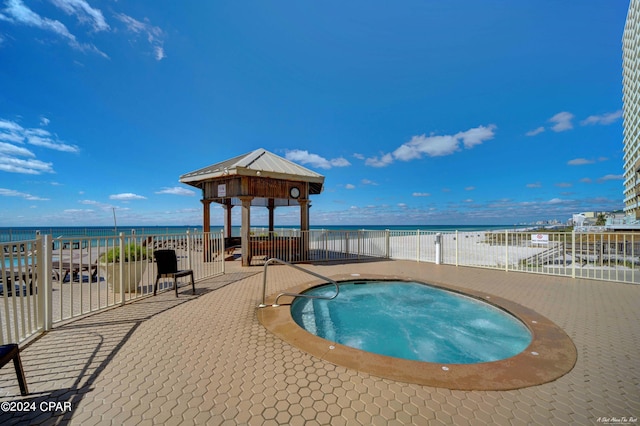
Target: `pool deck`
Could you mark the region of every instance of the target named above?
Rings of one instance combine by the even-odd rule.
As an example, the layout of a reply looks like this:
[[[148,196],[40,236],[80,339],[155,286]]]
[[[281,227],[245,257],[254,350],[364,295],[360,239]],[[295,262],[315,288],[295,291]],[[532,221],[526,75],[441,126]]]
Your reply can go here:
[[[636,285],[403,261],[383,261],[333,265],[303,265],[316,272],[330,277],[356,273],[416,278],[422,281],[442,283],[502,297],[534,310],[554,322],[570,336],[578,352],[576,365],[568,374],[545,384],[509,391],[465,391],[397,382],[336,365],[308,354],[274,336],[257,321],[256,308],[262,297],[262,267],[241,268],[237,262],[228,262],[227,274],[196,284],[197,294],[193,297],[188,286],[181,288],[179,299],[170,291],[59,326],[23,348],[21,354],[30,394],[21,398],[11,363],[0,370],[0,402],[28,402],[27,412],[0,412],[0,424],[149,424],[298,424],[365,425],[410,424],[640,424],[640,286]],[[315,278],[284,266],[269,267],[268,295],[311,281]]]

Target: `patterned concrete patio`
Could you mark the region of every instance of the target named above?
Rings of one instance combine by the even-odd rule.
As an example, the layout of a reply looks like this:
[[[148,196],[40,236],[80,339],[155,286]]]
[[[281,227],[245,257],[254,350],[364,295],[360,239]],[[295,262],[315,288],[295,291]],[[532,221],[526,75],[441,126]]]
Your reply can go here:
[[[458,391],[396,382],[328,363],[287,344],[267,331],[256,319],[256,307],[262,298],[262,267],[240,268],[230,261],[227,274],[198,284],[195,297],[185,286],[177,300],[171,291],[60,326],[22,349],[22,358],[31,395],[21,398],[11,364],[0,370],[0,402],[8,402],[0,413],[0,424],[211,424],[377,424],[622,424],[638,424],[640,409],[640,286],[605,282],[401,261],[383,261],[348,265],[304,265],[310,269],[326,276],[360,273],[417,278],[425,282],[445,283],[501,296],[532,309],[556,323],[572,338],[579,354],[575,369],[552,383],[511,391]],[[269,268],[268,293],[273,293],[313,279],[284,265]],[[23,408],[23,412],[7,412],[7,408]]]

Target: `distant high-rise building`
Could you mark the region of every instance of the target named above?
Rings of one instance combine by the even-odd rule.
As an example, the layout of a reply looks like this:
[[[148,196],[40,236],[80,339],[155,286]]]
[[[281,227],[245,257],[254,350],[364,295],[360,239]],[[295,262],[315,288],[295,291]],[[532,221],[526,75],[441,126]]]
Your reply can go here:
[[[639,138],[640,132],[640,0],[630,0],[623,36],[623,112],[624,174],[624,193],[625,213],[640,220],[640,142]]]

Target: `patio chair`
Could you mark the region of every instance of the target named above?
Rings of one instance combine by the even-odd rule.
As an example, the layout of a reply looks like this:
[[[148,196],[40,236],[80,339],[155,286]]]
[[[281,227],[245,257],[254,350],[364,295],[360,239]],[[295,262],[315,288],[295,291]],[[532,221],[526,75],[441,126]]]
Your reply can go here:
[[[154,295],[156,295],[159,278],[173,278],[176,297],[178,297],[178,286],[177,279],[180,277],[184,277],[190,275],[193,292],[195,295],[195,286],[193,272],[191,269],[185,270],[178,270],[177,265],[177,258],[174,250],[154,250],[154,256],[157,266],[157,275],[154,287]]]
[[[0,368],[6,365],[9,361],[13,360],[14,365],[20,389],[22,395],[28,395],[28,390],[26,380],[19,353],[19,348],[17,344],[13,343],[12,344],[0,345]]]

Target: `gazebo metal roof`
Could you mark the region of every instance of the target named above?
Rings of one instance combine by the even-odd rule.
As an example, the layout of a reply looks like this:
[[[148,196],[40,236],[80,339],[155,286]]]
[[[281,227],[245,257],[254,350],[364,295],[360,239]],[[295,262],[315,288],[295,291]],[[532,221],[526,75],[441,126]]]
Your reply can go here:
[[[263,178],[270,178],[310,183],[310,194],[319,194],[322,190],[324,176],[261,148],[254,151],[209,166],[180,176],[180,182],[200,188],[202,182],[219,178],[234,176],[259,176]]]

